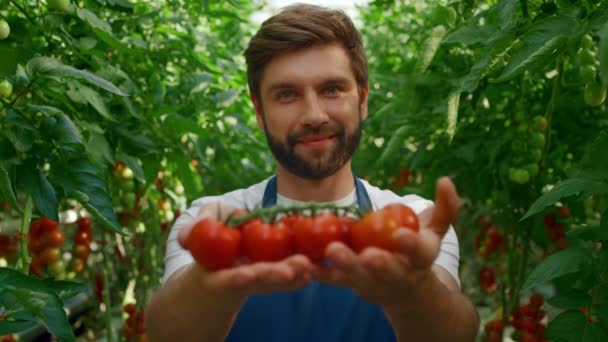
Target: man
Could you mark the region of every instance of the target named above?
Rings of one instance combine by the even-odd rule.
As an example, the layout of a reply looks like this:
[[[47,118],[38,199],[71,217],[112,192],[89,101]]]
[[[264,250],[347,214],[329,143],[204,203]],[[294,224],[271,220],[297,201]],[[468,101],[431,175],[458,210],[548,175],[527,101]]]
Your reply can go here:
[[[437,183],[436,204],[413,195],[400,197],[389,191],[382,190],[354,177],[351,168],[351,157],[359,142],[362,121],[367,117],[367,66],[360,35],[348,17],[341,12],[310,5],[295,5],[287,8],[262,24],[246,51],[248,81],[259,127],[265,132],[269,146],[278,162],[276,175],[257,184],[219,196],[202,197],[175,222],[168,241],[164,285],[153,297],[146,311],[146,333],[151,341],[417,341],[473,341],[476,335],[479,321],[474,307],[459,288],[458,267],[459,254],[457,237],[450,225],[459,208],[459,198],[451,181],[445,177]],[[375,248],[367,248],[357,255],[344,244],[335,242],[328,246],[325,255],[331,266],[314,265],[304,255],[295,255],[281,262],[249,264],[210,273],[194,262],[188,251],[181,248],[195,222],[204,217],[225,217],[235,208],[297,204],[310,201],[354,205],[362,209],[378,209],[389,203],[401,202],[409,206],[419,214],[421,225],[419,235],[402,228],[394,236],[402,246],[402,253],[394,254]]]

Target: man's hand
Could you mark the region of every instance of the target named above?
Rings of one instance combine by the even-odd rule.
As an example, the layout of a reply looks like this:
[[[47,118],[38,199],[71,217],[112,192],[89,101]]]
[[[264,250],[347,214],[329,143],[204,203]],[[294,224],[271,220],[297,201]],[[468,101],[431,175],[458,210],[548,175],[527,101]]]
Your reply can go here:
[[[401,247],[401,253],[392,253],[373,247],[367,248],[357,255],[343,243],[336,242],[329,245],[326,251],[326,257],[333,265],[320,268],[318,277],[321,281],[340,286],[352,287],[362,297],[387,307],[399,305],[401,309],[410,304],[412,310],[425,297],[432,296],[428,289],[437,287],[425,286],[432,283],[434,277],[431,266],[439,254],[441,242],[451,223],[456,218],[460,204],[460,199],[453,184],[449,178],[445,177],[439,180],[437,184],[435,205],[419,214],[420,228],[418,233],[405,228],[397,230],[394,235]]]
[[[306,286],[312,279],[315,268],[308,258],[302,255],[294,255],[279,262],[261,262],[250,264],[243,263],[233,268],[210,272],[197,264],[193,265],[200,277],[202,289],[215,293],[224,293],[228,291],[237,295],[234,299],[241,300],[252,294],[295,290]],[[231,214],[237,216],[247,214],[247,211],[220,204],[210,204],[202,207],[194,221],[189,225],[181,228],[178,237],[180,244],[184,247],[193,225],[201,219],[209,217],[223,221]]]

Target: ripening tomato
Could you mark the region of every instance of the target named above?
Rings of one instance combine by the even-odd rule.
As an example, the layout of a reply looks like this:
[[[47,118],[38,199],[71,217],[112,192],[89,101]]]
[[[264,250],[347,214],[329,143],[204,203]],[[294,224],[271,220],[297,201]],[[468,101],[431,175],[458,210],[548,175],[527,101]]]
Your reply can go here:
[[[40,224],[43,231],[45,232],[49,232],[55,230],[59,226],[59,222],[55,221],[52,220],[46,217],[42,217]]]
[[[535,293],[530,297],[529,302],[531,306],[538,309],[539,308],[543,305],[543,299],[542,295],[538,293]]]
[[[32,220],[30,224],[28,235],[32,238],[38,238],[42,236],[44,232],[41,225],[41,220]]]
[[[398,243],[393,236],[394,232],[401,228],[410,229],[418,233],[419,228],[419,223],[418,218],[412,209],[402,204],[391,204],[378,211],[368,213],[351,228],[350,237],[351,248],[358,253],[367,247],[374,246],[392,252],[399,252],[401,249]]]
[[[242,240],[243,254],[252,262],[257,262],[266,261],[270,262],[283,260],[291,255],[293,249],[291,229],[284,222],[279,222],[276,224],[272,224],[264,222],[260,219],[256,218],[245,223],[242,227]]]
[[[92,232],[91,225],[91,219],[87,217],[82,217],[78,219],[77,223],[78,231],[83,231],[89,233],[89,236]]]
[[[293,229],[294,244],[296,252],[307,256],[313,263],[318,263],[324,260],[326,247],[332,242],[337,241],[346,242],[346,235],[343,228],[342,223],[338,217],[332,214],[327,213],[323,213],[313,217],[303,217],[295,222]]]
[[[91,234],[85,231],[80,231],[75,234],[74,240],[76,244],[88,245],[91,241]]]
[[[88,245],[82,244],[76,244],[73,251],[73,255],[76,257],[84,259],[87,259],[89,255],[90,251],[90,249]]]
[[[207,218],[196,223],[192,229],[186,243],[189,250],[196,261],[207,269],[213,271],[232,266],[236,260],[240,256],[241,244],[241,233],[238,229],[227,227],[220,222],[213,219]]]
[[[64,242],[65,238],[64,232],[58,229],[56,229],[52,231],[47,233],[47,237],[46,235],[48,245],[52,247],[57,247],[61,246]]]
[[[41,252],[40,257],[44,264],[47,265],[51,264],[55,262],[60,259],[61,255],[61,251],[57,248],[47,247]]]

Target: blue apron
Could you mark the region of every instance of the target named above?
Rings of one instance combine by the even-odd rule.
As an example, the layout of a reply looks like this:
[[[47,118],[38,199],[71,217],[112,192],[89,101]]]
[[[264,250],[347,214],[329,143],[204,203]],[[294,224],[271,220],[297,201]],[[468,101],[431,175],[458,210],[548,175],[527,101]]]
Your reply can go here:
[[[360,298],[349,288],[332,286],[314,280],[307,286],[297,291],[276,293],[265,295],[254,295],[249,297],[240,311],[226,341],[303,342],[344,341],[352,342],[365,341],[383,342],[396,341],[393,330],[379,305],[370,303]],[[277,190],[276,175],[267,182],[262,203],[263,208],[277,204]],[[363,210],[371,210],[372,206],[367,192],[361,181],[355,177],[356,194],[359,208]]]

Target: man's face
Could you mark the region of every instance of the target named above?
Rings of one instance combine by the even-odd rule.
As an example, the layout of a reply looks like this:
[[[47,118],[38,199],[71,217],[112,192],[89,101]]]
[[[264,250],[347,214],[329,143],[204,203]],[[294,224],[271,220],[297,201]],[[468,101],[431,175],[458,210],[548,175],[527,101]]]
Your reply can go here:
[[[332,175],[344,166],[351,158],[358,145],[361,133],[361,124],[367,115],[367,87],[359,91],[347,54],[339,44],[322,45],[276,57],[266,66],[260,85],[261,100],[253,98],[259,127],[264,130],[270,148],[278,162],[291,173],[306,179],[317,180]]]

